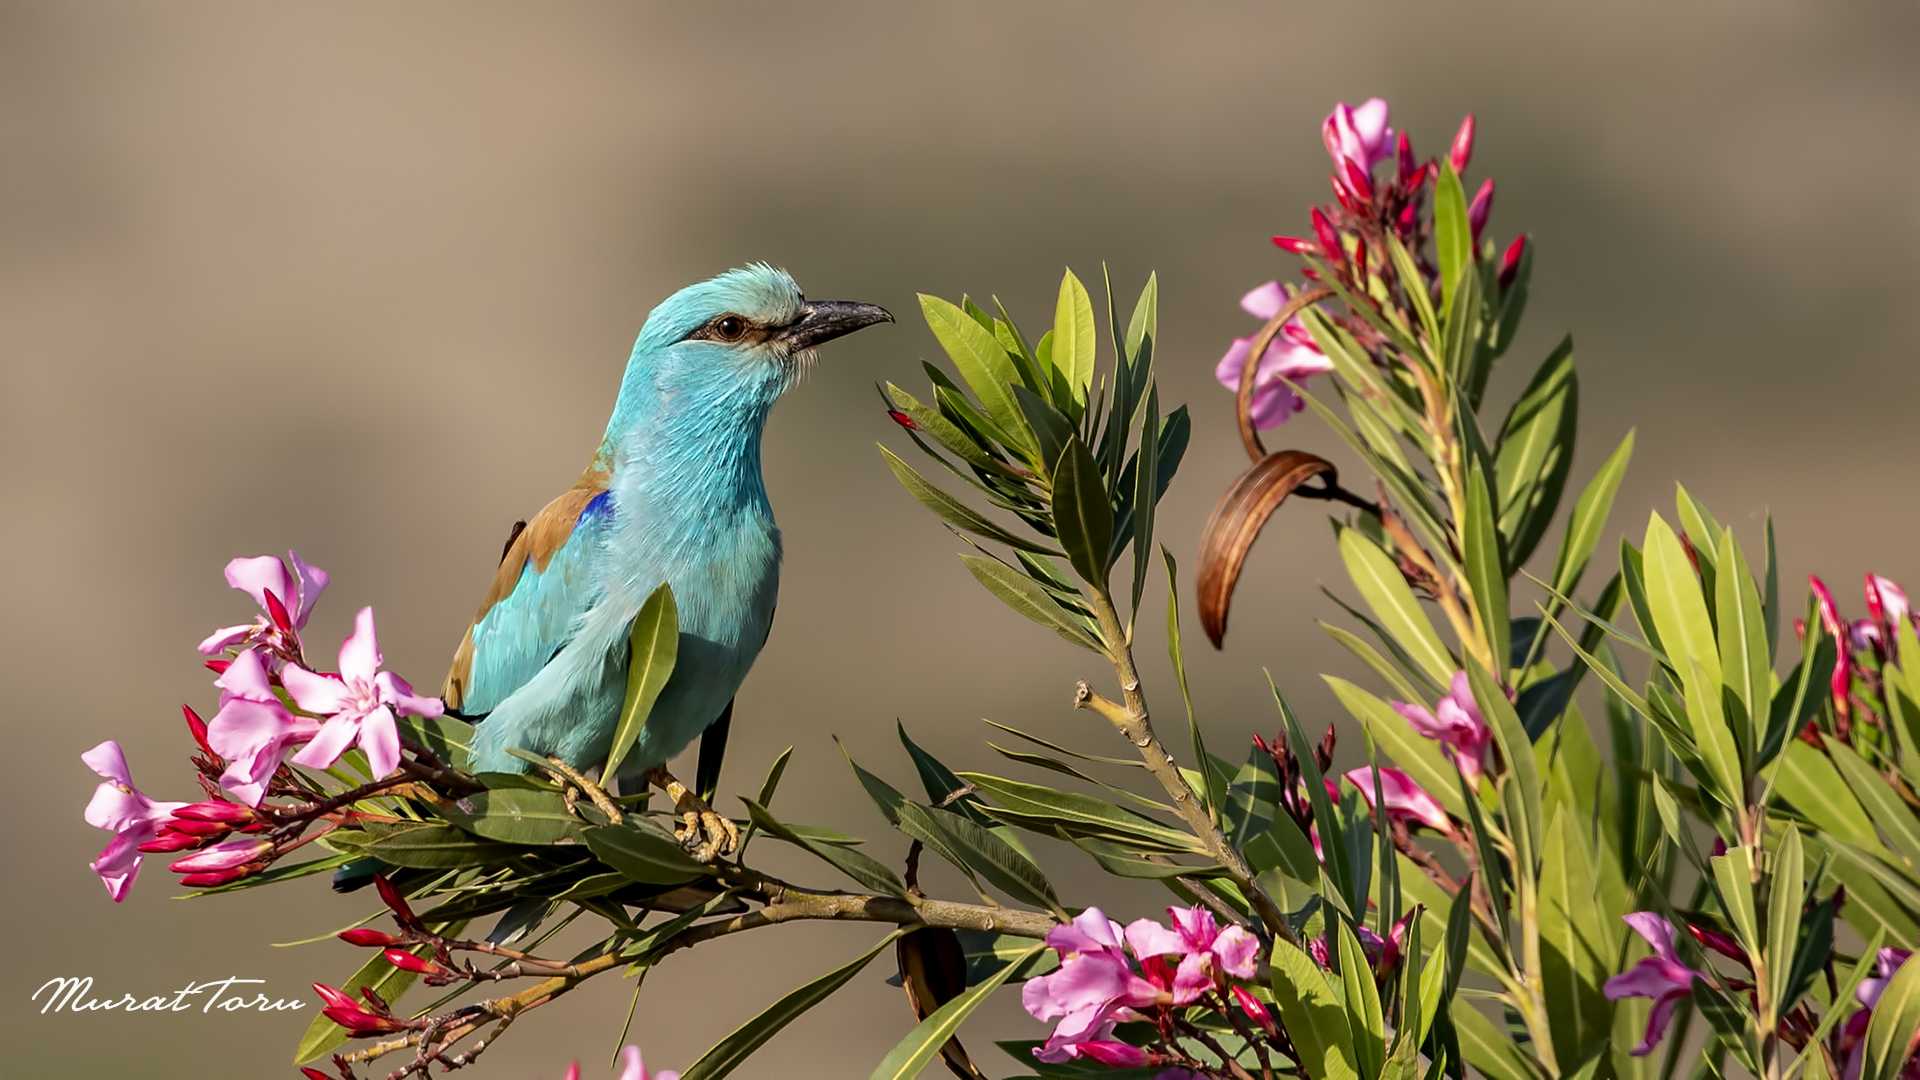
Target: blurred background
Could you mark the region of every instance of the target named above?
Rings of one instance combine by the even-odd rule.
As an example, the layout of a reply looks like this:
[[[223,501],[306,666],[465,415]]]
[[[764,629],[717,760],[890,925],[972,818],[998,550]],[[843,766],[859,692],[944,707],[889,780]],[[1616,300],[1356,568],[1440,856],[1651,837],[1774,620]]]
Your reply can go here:
[[[1159,527],[1187,571],[1210,503],[1245,463],[1212,367],[1232,337],[1253,331],[1236,299],[1294,266],[1266,237],[1305,231],[1307,205],[1328,198],[1318,124],[1335,101],[1385,96],[1422,155],[1441,152],[1466,111],[1481,122],[1470,181],[1497,176],[1492,236],[1529,232],[1539,246],[1528,329],[1495,381],[1493,421],[1558,336],[1572,331],[1584,380],[1577,485],[1631,426],[1640,440],[1602,555],[1684,482],[1755,547],[1764,513],[1775,514],[1788,596],[1819,571],[1855,613],[1867,568],[1920,587],[1911,293],[1920,281],[1917,13],[1911,5],[1389,5],[879,4],[11,4],[0,6],[0,655],[6,748],[0,1033],[10,1076],[281,1077],[315,1006],[293,1014],[38,1015],[28,996],[49,977],[92,974],[100,994],[169,994],[191,980],[261,978],[270,997],[345,978],[365,957],[336,941],[278,949],[361,918],[374,899],[297,886],[187,903],[154,859],[125,905],[113,905],[85,865],[107,838],[79,816],[96,782],[77,755],[113,736],[155,798],[193,798],[178,705],[216,703],[193,644],[253,611],[219,576],[227,558],[295,548],[334,577],[308,637],[328,657],[359,606],[374,603],[390,667],[436,687],[512,523],[569,484],[596,444],[633,338],[650,307],[679,286],[754,259],[789,267],[810,295],[882,302],[902,320],[838,343],[771,420],[765,472],[788,546],[779,625],[740,699],[724,791],[751,790],[781,747],[798,747],[778,801],[784,817],[865,834],[889,861],[904,848],[851,782],[828,735],[901,784],[912,783],[894,720],[957,767],[1019,771],[983,746],[986,716],[1098,753],[1112,737],[1068,705],[1075,678],[1102,676],[1095,661],[1001,608],[954,560],[955,541],[888,476],[873,443],[902,441],[873,398],[874,380],[922,384],[916,361],[935,352],[913,294],[998,294],[1036,336],[1065,264],[1096,283],[1104,259],[1128,305],[1149,270],[1160,272],[1163,397],[1192,405],[1195,439]],[[1196,702],[1212,744],[1237,757],[1249,734],[1278,728],[1264,667],[1316,726],[1338,711],[1317,674],[1357,668],[1313,623],[1339,614],[1318,588],[1347,589],[1319,503],[1280,513],[1250,560],[1223,654],[1186,624]],[[762,1006],[880,937],[880,927],[833,925],[769,929],[676,957],[647,978],[632,1029],[655,1067],[681,1067]],[[881,962],[736,1075],[863,1075],[913,1022]],[[472,1075],[556,1078],[575,1056],[601,1077],[633,987],[607,978],[524,1020]],[[1015,1069],[988,1040],[1041,1034],[1008,995],[968,1031],[989,1073]],[[1164,728],[1179,724],[1155,614],[1139,648]],[[1070,905],[1094,899],[1085,857],[1040,845]],[[1268,440],[1350,459],[1310,415]],[[1129,919],[1162,902],[1140,890],[1115,897]],[[824,883],[825,867],[780,863]]]

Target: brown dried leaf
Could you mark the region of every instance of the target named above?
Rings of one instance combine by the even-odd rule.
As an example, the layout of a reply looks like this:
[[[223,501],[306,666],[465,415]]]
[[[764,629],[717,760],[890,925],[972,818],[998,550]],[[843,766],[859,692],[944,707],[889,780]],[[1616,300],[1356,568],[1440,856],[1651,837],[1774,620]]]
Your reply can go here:
[[[966,990],[966,957],[956,933],[948,928],[924,927],[897,939],[896,946],[898,968],[909,1003],[917,1019],[923,1020],[934,1011]],[[942,1059],[950,1070],[962,1080],[986,1080],[956,1037],[948,1040],[941,1050]]]
[[[1267,521],[1289,494],[1309,479],[1324,474],[1327,486],[1337,482],[1337,469],[1331,462],[1305,451],[1289,450],[1267,455],[1241,474],[1217,502],[1202,533],[1197,588],[1199,610],[1204,630],[1217,650],[1223,645],[1232,594],[1248,552]]]

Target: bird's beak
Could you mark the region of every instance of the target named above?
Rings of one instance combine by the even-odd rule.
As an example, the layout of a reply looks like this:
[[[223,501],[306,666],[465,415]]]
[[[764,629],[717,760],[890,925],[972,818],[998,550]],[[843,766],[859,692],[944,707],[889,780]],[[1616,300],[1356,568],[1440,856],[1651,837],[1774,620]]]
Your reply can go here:
[[[818,300],[804,302],[801,315],[779,332],[778,339],[785,344],[789,352],[799,352],[874,324],[895,321],[886,309],[876,305],[850,301]]]

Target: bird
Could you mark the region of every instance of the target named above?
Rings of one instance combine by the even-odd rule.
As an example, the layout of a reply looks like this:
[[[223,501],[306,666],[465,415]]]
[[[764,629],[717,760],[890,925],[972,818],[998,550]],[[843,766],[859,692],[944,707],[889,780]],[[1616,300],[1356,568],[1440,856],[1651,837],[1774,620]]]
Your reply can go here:
[[[738,828],[665,770],[666,762],[710,727],[730,716],[733,700],[769,635],[777,597],[783,546],[762,475],[762,437],[769,411],[811,365],[818,345],[894,317],[878,304],[806,299],[790,274],[759,262],[680,289],[650,312],[630,354],[609,423],[595,455],[573,486],[513,530],[472,623],[461,640],[441,693],[450,713],[477,723],[469,765],[473,773],[526,771],[528,764],[513,748],[558,760],[583,773],[605,761],[616,729],[627,683],[630,627],[646,598],[663,582],[672,588],[679,620],[678,660],[616,777],[600,777],[601,784],[648,782],[663,789],[688,825],[677,835],[705,863],[738,848]]]

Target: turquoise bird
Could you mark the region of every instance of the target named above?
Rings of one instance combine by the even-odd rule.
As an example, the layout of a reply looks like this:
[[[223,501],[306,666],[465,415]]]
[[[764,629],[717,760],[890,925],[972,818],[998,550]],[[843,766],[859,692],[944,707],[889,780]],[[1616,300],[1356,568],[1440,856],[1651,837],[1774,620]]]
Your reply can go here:
[[[783,549],[762,478],[761,445],[765,421],[775,402],[796,384],[820,344],[893,317],[876,304],[807,300],[787,272],[755,264],[682,289],[650,312],[631,354],[610,422],[592,462],[573,487],[515,529],[473,622],[457,650],[442,693],[449,711],[479,721],[471,764],[473,771],[521,772],[528,766],[510,748],[556,757],[581,771],[605,763],[627,683],[630,626],[645,599],[664,581],[674,590],[680,631],[677,664],[620,770],[622,780],[644,777],[665,790],[689,823],[681,838],[706,862],[737,847],[738,830],[664,770],[665,763],[709,727],[731,716],[732,700],[770,633]]]

